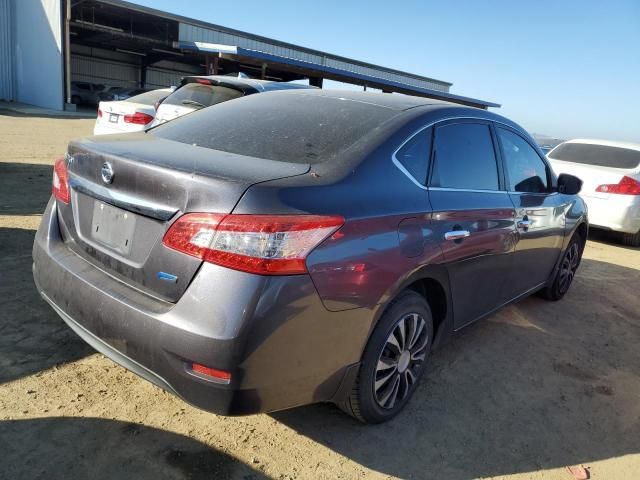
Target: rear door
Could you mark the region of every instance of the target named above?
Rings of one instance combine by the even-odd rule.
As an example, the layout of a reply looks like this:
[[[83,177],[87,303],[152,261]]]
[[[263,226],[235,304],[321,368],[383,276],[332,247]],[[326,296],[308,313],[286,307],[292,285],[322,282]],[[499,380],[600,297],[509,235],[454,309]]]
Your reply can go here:
[[[513,267],[505,288],[511,299],[540,285],[549,278],[560,255],[564,237],[565,219],[566,210],[570,205],[570,197],[553,192],[551,169],[528,140],[515,131],[505,126],[497,126],[496,131],[501,148],[507,186],[510,197],[516,209],[516,224],[517,232]]]
[[[478,120],[453,120],[436,125],[429,184],[429,195],[433,210],[434,233],[439,239],[449,274],[453,300],[455,327],[459,328],[490,312],[507,300],[504,286],[510,270],[515,232],[514,207],[503,185],[501,165],[498,161],[496,141],[489,123]]]

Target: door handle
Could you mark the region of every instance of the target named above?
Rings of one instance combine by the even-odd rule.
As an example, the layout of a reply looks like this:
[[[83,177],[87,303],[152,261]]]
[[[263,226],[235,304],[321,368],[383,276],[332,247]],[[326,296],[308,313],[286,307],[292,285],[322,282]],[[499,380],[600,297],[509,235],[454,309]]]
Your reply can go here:
[[[466,230],[454,230],[452,231],[446,232],[444,236],[445,240],[459,240],[470,236],[471,235],[470,231]]]
[[[517,228],[522,229],[527,229],[532,226],[533,222],[527,219],[524,219],[517,222]]]

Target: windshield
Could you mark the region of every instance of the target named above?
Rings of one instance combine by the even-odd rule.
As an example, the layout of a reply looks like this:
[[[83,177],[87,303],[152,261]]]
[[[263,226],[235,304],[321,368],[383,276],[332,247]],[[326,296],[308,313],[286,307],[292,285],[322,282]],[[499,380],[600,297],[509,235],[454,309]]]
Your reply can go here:
[[[163,103],[164,104],[183,106],[187,105],[201,108],[241,97],[243,93],[237,90],[220,86],[204,85],[197,83],[189,83],[174,91]]]
[[[367,103],[315,95],[305,95],[282,91],[255,94],[193,113],[151,130],[150,134],[184,143],[232,153],[293,163],[320,163],[335,157],[397,113],[395,110]]]
[[[574,143],[565,143],[560,145],[547,156],[552,159],[560,160],[575,163],[597,166],[602,166],[623,169],[634,169],[640,167],[640,151],[624,148],[603,145]]]
[[[153,105],[157,102],[163,98],[167,97],[171,92],[164,90],[155,90],[147,92],[141,94],[130,97],[125,101],[140,104],[149,105]]]

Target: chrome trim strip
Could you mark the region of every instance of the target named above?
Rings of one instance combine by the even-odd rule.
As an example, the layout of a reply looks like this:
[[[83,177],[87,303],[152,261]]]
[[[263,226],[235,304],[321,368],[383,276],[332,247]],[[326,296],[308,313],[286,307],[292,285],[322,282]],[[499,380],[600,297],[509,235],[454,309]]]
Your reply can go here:
[[[433,191],[456,192],[484,193],[499,194],[508,194],[509,192],[502,190],[493,190],[471,189],[456,188],[434,187],[428,187],[428,190]]]
[[[154,218],[165,221],[170,219],[177,213],[178,209],[156,203],[146,201],[133,196],[110,190],[109,188],[90,182],[70,172],[69,186],[76,191],[87,195],[110,204],[145,216]]]
[[[452,120],[477,120],[496,123],[504,125],[510,128],[514,128],[513,126],[500,121],[478,117],[470,116],[457,116],[455,117],[450,117],[442,118],[421,127],[404,140],[402,143],[391,155],[392,161],[397,168],[409,178],[415,185],[424,190],[429,190],[429,187],[422,184],[410,174],[397,158],[396,155],[399,150],[414,137],[424,130],[431,127],[436,124]],[[462,190],[460,189],[452,189],[455,190]]]

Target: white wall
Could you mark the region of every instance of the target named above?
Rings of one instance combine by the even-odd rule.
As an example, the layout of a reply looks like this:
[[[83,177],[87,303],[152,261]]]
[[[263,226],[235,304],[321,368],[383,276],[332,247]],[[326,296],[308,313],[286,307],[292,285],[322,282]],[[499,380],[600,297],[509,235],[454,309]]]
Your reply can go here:
[[[25,103],[58,110],[63,110],[63,71],[61,5],[61,0],[13,0],[14,38],[14,94],[17,101]]]

